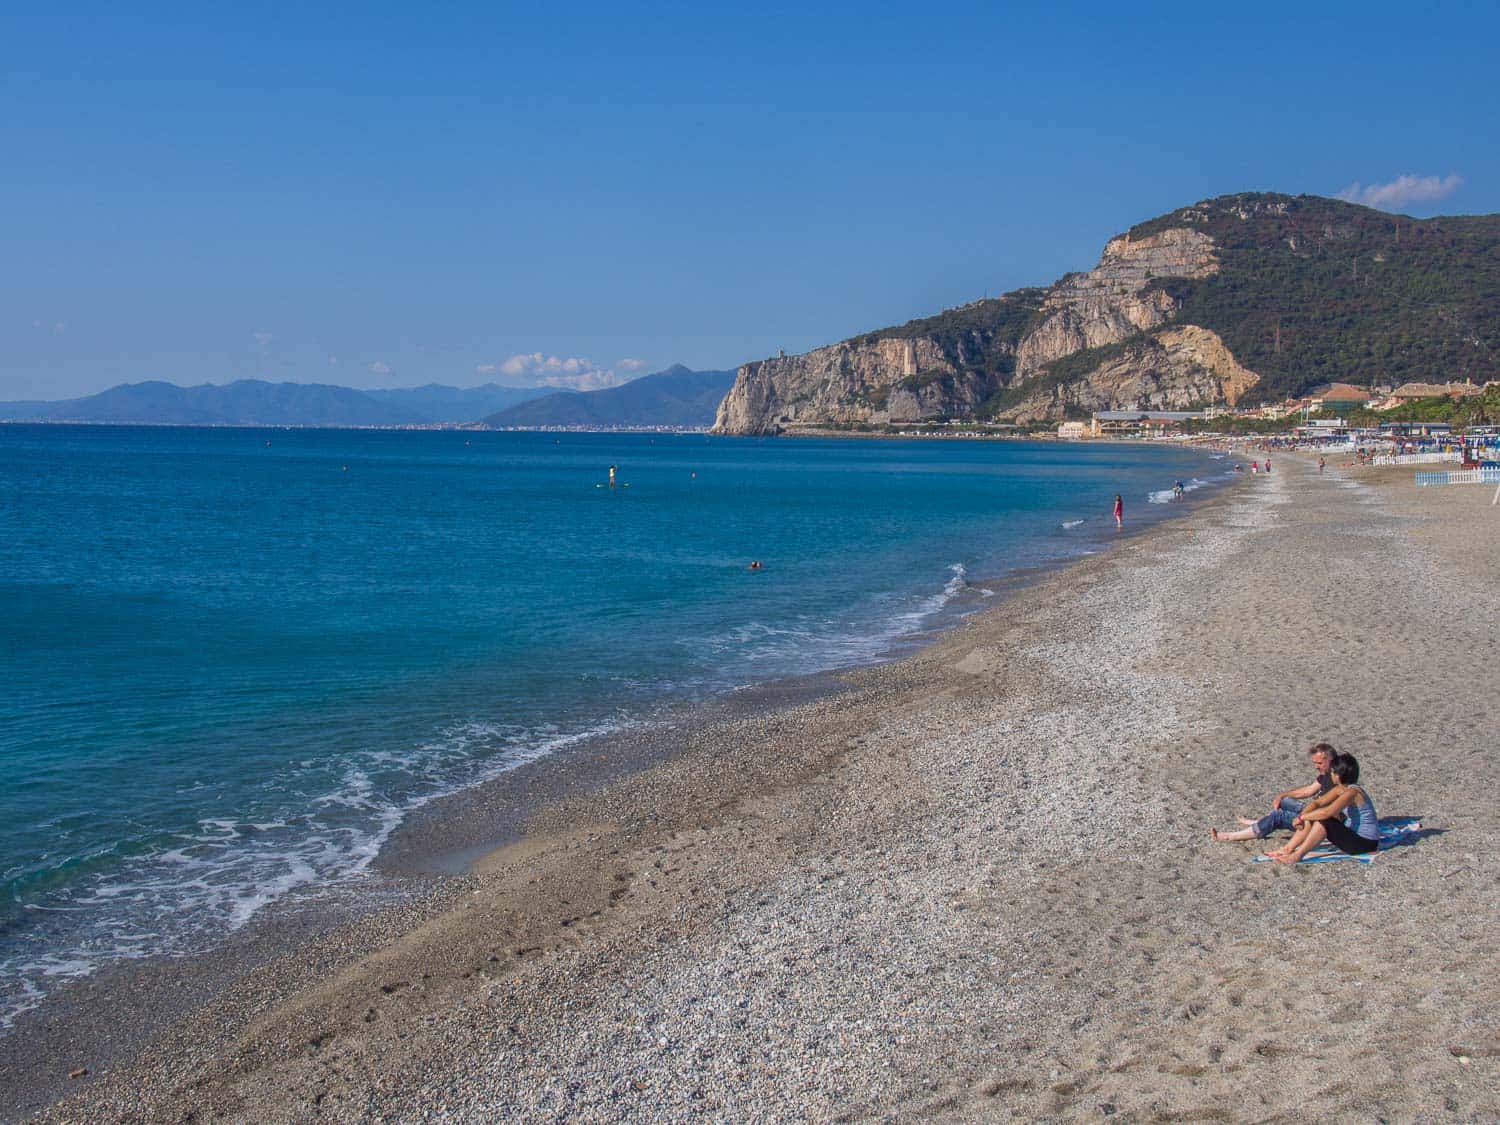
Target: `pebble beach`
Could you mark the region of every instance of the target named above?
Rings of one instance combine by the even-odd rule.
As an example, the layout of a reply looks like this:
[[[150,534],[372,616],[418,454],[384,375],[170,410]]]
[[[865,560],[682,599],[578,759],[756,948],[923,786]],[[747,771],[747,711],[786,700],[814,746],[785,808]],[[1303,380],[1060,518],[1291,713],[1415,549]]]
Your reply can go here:
[[[1490,746],[1500,717],[1500,514],[1487,487],[1413,488],[1411,469],[1344,469],[1280,456],[1273,476],[1248,478],[1177,518],[1020,589],[904,660],[842,673],[797,697],[684,726],[664,759],[596,786],[557,786],[507,845],[480,856],[464,875],[412,875],[398,902],[266,956],[102,1066],[78,1038],[0,1057],[5,1118],[59,1121],[769,1121],[795,1119],[1492,1120],[1500,1115],[1499,768]],[[1382,815],[1421,817],[1421,837],[1374,860],[1288,868],[1250,862],[1269,845],[1213,843],[1207,829],[1263,812],[1274,793],[1306,780],[1305,748],[1319,740],[1356,754]],[[464,822],[506,802],[510,781],[471,799]],[[450,850],[472,850],[485,833],[457,831]]]

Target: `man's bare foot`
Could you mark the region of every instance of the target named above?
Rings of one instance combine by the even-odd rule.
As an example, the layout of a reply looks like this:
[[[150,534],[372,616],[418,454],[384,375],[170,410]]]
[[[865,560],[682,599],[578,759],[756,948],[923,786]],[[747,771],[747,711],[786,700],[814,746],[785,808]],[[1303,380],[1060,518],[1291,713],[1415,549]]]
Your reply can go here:
[[[1278,853],[1273,856],[1275,862],[1285,865],[1293,865],[1298,862],[1298,858],[1294,854]]]
[[[1219,840],[1219,836],[1218,831],[1216,827],[1210,827],[1210,835],[1213,840],[1217,842]]]
[[[1253,827],[1258,823],[1256,820],[1242,816],[1237,816],[1236,819],[1239,824],[1244,827]]]

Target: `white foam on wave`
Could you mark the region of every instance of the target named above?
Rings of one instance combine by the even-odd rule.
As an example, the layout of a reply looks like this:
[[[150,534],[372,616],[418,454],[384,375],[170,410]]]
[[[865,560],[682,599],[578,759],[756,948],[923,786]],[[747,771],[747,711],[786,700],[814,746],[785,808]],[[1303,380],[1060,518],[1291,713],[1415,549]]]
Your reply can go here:
[[[186,955],[209,947],[221,935],[240,930],[267,906],[307,888],[342,885],[363,877],[398,825],[417,808],[581,741],[638,725],[636,720],[622,718],[569,729],[551,725],[528,729],[517,725],[468,721],[451,725],[412,749],[355,752],[342,764],[331,788],[309,794],[300,812],[286,811],[278,818],[221,816],[201,819],[195,830],[76,885],[64,902],[25,906],[34,919],[58,918],[58,924],[28,929],[12,954],[0,960],[0,1029],[10,1028],[21,1013],[37,1006],[58,983],[91,975],[105,964],[160,955]],[[291,762],[291,772],[267,782],[271,790],[296,790],[299,771],[318,764]]]
[[[938,589],[928,594],[884,595],[872,615],[861,614],[853,621],[810,615],[773,623],[758,621],[741,624],[718,635],[683,639],[680,643],[703,654],[705,664],[724,670],[725,679],[705,682],[710,687],[739,687],[765,676],[758,669],[773,667],[783,674],[807,674],[852,666],[887,657],[902,642],[918,634],[959,598],[990,598],[995,591],[969,586],[966,566],[958,562],[948,567],[948,577]]]
[[[1065,521],[1063,521],[1060,526],[1064,529],[1072,529],[1082,525],[1085,521],[1082,518]]]

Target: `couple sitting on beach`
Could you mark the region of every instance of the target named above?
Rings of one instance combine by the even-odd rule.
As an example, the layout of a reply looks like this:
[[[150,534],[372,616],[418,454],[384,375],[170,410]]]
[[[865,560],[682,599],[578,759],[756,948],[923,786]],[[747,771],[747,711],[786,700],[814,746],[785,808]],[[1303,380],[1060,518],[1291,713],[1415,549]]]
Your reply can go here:
[[[1379,845],[1378,817],[1371,797],[1358,785],[1359,765],[1353,755],[1338,753],[1330,744],[1318,743],[1307,751],[1318,775],[1312,783],[1278,794],[1271,812],[1257,820],[1238,818],[1245,827],[1232,833],[1211,829],[1211,837],[1221,843],[1263,838],[1279,828],[1294,832],[1288,844],[1267,854],[1280,863],[1295,864],[1325,841],[1343,852],[1356,855],[1376,851]]]

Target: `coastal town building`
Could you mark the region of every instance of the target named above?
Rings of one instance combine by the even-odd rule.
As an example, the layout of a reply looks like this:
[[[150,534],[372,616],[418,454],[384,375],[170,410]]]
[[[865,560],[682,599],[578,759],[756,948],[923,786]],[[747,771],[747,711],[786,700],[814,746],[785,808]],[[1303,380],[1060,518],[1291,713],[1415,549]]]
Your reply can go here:
[[[1483,388],[1474,384],[1470,381],[1459,383],[1453,382],[1441,384],[1412,382],[1404,384],[1396,388],[1391,395],[1398,403],[1427,398],[1444,397],[1458,398],[1475,396],[1483,393]]]
[[[1090,432],[1093,437],[1107,433],[1161,433],[1180,428],[1184,421],[1205,419],[1211,416],[1205,411],[1118,410],[1114,411],[1097,411],[1092,414]]]
[[[1328,410],[1339,413],[1345,413],[1357,409],[1367,409],[1377,396],[1369,389],[1357,387],[1350,384],[1336,382],[1316,390],[1304,400],[1307,407],[1310,411]]]
[[[1084,422],[1075,420],[1062,422],[1057,429],[1058,438],[1069,439],[1080,439],[1088,436],[1090,427]]]

